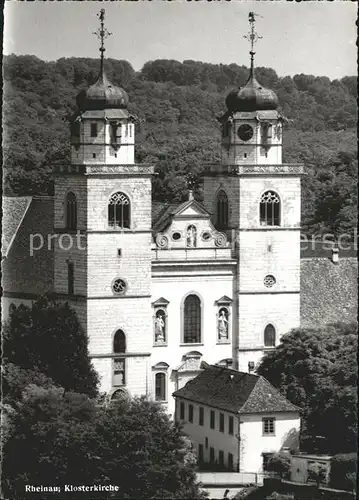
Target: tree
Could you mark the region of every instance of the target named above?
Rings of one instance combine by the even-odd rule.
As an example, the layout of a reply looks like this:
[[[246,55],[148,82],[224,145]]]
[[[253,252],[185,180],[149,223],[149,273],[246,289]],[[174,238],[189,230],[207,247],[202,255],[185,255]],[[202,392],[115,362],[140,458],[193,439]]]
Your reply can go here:
[[[155,60],[146,63],[138,74],[127,61],[107,59],[105,65],[110,80],[124,88],[130,95],[129,111],[140,117],[142,132],[136,135],[136,154],[143,162],[151,161],[158,171],[162,171],[161,161],[169,162],[164,176],[153,178],[153,196],[156,201],[182,201],[184,197],[183,174],[190,169],[199,178],[203,172],[203,163],[218,162],[220,153],[220,130],[216,119],[225,109],[225,98],[229,91],[246,83],[249,71],[245,66],[203,63],[198,61]],[[327,78],[301,74],[290,77],[279,78],[271,68],[258,67],[255,72],[261,84],[275,90],[279,97],[281,112],[291,120],[284,135],[284,162],[304,162],[308,175],[303,180],[303,204],[302,217],[304,229],[307,235],[325,231],[353,233],[356,222],[356,173],[354,160],[347,172],[337,175],[334,164],[339,151],[356,151],[356,132],[357,112],[356,97],[357,77],[351,76],[331,81]],[[99,72],[99,60],[87,58],[62,58],[55,62],[45,62],[33,56],[17,56],[12,54],[4,58],[4,104],[3,108],[5,193],[13,195],[52,194],[52,164],[69,162],[69,118],[74,110],[77,91],[95,83]],[[332,176],[325,180],[321,176],[324,170]]]
[[[12,363],[27,370],[34,370],[42,373],[67,390],[83,393],[93,397],[97,395],[98,376],[91,363],[88,352],[88,338],[80,324],[75,312],[67,303],[61,304],[50,296],[45,296],[32,303],[31,307],[23,305],[11,307],[9,319],[3,328],[3,360],[5,364]]]
[[[346,324],[338,323],[317,329],[295,329],[282,337],[281,342],[277,348],[271,352],[266,354],[258,367],[258,373],[266,378],[286,396],[290,401],[302,408],[302,420],[301,441],[303,446],[309,446],[308,451],[313,451],[313,443],[319,435],[324,438],[321,451],[337,453],[341,452],[354,451],[356,446],[357,418],[356,408],[357,400],[356,390],[357,376],[357,329],[355,324]]]
[[[179,498],[205,499],[196,482],[194,463],[188,459],[188,450],[180,428],[172,422],[160,406],[145,399],[128,399],[106,407],[98,407],[84,395],[64,391],[60,388],[51,387],[46,389],[32,385],[27,388],[12,417],[13,432],[4,447],[2,468],[3,490],[7,498],[35,498],[35,494],[24,494],[26,484],[58,485],[62,487],[61,498],[78,498],[78,493],[66,493],[63,485],[113,485],[119,487],[117,492],[91,492],[83,497],[90,498]],[[41,498],[45,500],[55,497],[53,493],[42,492]]]

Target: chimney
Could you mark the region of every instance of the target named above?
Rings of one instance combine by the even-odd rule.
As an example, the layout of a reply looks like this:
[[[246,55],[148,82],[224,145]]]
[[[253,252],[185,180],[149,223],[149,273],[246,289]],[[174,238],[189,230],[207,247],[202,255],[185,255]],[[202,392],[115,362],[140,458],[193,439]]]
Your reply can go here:
[[[332,262],[335,264],[337,264],[339,260],[339,249],[337,247],[333,247],[332,250]]]

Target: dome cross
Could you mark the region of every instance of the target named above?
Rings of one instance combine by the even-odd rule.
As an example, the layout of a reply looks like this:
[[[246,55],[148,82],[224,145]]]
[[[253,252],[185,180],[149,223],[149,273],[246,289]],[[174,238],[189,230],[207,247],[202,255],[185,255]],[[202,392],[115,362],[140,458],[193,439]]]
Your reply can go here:
[[[101,55],[101,69],[100,74],[103,75],[104,69],[104,51],[105,53],[104,40],[109,37],[108,36],[112,35],[112,33],[108,31],[106,27],[104,25],[105,13],[105,9],[101,9],[99,14],[97,14],[100,20],[100,27],[97,31],[93,32],[100,40],[101,41],[99,50]]]
[[[251,61],[250,76],[254,77],[254,54],[255,56],[254,47],[255,43],[260,39],[264,38],[263,37],[258,35],[258,34],[255,30],[255,22],[256,22],[255,18],[260,15],[253,13],[255,12],[249,12],[249,16],[248,18],[250,25],[250,32],[246,35],[244,35],[244,39],[245,37],[250,43],[250,51]]]

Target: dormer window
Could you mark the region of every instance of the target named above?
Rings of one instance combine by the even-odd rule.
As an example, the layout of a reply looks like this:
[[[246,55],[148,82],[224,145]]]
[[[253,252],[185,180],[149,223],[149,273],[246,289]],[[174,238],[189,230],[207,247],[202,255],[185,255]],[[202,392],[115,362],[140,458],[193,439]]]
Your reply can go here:
[[[97,124],[95,123],[91,123],[91,137],[97,137],[98,133],[97,128]]]

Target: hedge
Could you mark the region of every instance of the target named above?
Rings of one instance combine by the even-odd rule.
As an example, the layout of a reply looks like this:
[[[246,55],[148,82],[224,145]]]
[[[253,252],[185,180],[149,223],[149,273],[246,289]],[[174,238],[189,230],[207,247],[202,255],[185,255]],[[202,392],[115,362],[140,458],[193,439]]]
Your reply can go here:
[[[357,463],[357,453],[349,453],[347,454],[342,454],[334,455],[331,460],[331,464],[330,477],[329,484],[331,488],[346,490],[350,491],[354,491],[356,487]]]

